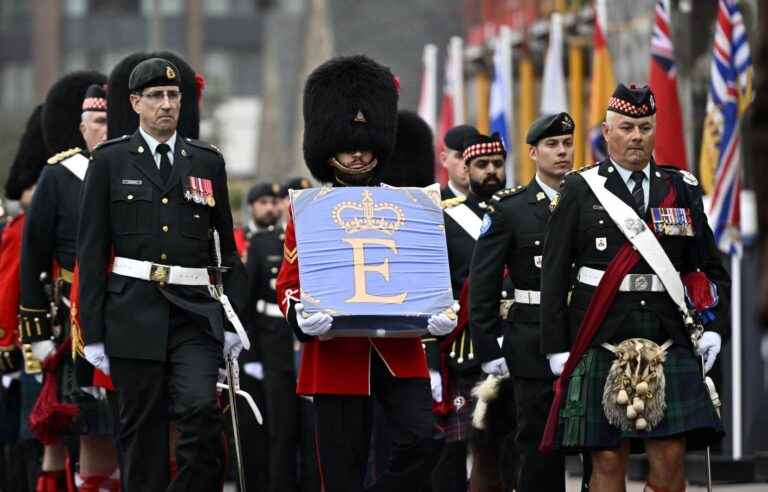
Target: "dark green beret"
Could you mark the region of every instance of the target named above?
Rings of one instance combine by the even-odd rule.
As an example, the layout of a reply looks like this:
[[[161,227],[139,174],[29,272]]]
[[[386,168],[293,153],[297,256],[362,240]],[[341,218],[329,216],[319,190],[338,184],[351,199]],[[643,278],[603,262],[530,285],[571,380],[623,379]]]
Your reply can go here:
[[[444,143],[447,148],[463,153],[464,149],[464,142],[467,138],[478,134],[478,130],[474,127],[469,125],[459,125],[448,130],[444,137]]]
[[[312,187],[312,184],[308,178],[300,177],[290,178],[282,187],[281,192],[281,197],[288,197],[289,190],[293,189],[298,190],[310,188]]]
[[[573,120],[569,114],[565,112],[560,112],[562,113],[545,115],[537,119],[529,128],[526,138],[526,143],[530,145],[535,145],[541,140],[545,138],[566,135],[571,135],[574,133],[575,125]]]
[[[249,205],[260,198],[265,196],[278,197],[282,187],[276,183],[263,182],[255,185],[248,191],[246,199]]]
[[[132,92],[139,92],[148,87],[157,86],[181,86],[180,73],[176,66],[166,59],[160,58],[151,58],[138,63],[131,72],[129,78],[129,90]]]

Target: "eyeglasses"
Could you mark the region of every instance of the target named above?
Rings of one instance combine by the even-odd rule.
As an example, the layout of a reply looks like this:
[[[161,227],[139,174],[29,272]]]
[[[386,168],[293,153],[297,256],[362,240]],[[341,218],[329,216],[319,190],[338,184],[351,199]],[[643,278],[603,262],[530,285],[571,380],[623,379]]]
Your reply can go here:
[[[167,97],[169,101],[174,102],[178,101],[181,97],[181,92],[177,90],[156,90],[140,94],[140,96],[148,99],[153,102],[159,102],[163,100]]]

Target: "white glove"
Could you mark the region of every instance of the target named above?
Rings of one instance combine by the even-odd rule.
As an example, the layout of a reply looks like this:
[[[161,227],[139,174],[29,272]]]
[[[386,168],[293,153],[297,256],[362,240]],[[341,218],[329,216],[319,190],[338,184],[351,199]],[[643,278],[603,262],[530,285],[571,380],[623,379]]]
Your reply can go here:
[[[47,356],[51,354],[55,349],[55,344],[50,340],[44,340],[31,343],[31,350],[32,354],[35,358],[41,362],[43,362]]]
[[[704,357],[704,372],[707,374],[714,364],[717,356],[720,352],[722,342],[721,337],[718,333],[711,331],[704,331],[698,342],[696,349],[697,354]]]
[[[509,373],[508,367],[505,358],[501,357],[481,364],[481,368],[483,372],[489,375],[493,375],[501,377],[507,376]]]
[[[458,320],[457,314],[460,308],[459,303],[458,302],[454,302],[453,306],[448,310],[439,314],[430,316],[428,323],[427,329],[429,333],[435,336],[441,336],[449,334],[456,328]]]
[[[243,349],[242,342],[240,338],[236,333],[225,331],[224,334],[224,348],[223,352],[224,356],[231,355],[232,359],[236,361],[240,353]]]
[[[433,400],[438,403],[442,402],[443,398],[442,389],[442,379],[441,375],[439,371],[430,369],[429,371],[430,379],[430,384],[432,396]]]
[[[298,302],[295,306],[296,313],[296,317],[300,330],[307,335],[312,336],[318,336],[326,334],[331,328],[333,320],[332,316],[323,312],[317,312],[306,317],[305,318],[303,304]]]
[[[21,374],[21,371],[17,371],[12,373],[6,374],[2,376],[2,387],[7,390],[11,385],[13,381],[19,379]]]
[[[556,377],[562,374],[565,365],[569,357],[570,352],[560,352],[562,353],[547,354],[548,359],[551,371]]]
[[[97,343],[85,345],[84,349],[85,359],[95,367],[100,370],[106,375],[110,375],[110,366],[108,356],[106,355],[104,343],[101,342]]]
[[[243,370],[247,375],[256,379],[260,381],[264,379],[264,373],[263,366],[261,362],[250,362],[243,364]]]

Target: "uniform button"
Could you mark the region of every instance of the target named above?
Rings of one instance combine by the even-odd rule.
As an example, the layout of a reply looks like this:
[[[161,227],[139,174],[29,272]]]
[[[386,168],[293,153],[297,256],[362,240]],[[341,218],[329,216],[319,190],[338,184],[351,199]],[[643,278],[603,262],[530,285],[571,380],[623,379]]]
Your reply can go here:
[[[597,222],[602,225],[603,223],[604,225],[604,219],[603,221],[602,219]]]
[[[130,194],[126,196],[127,200],[131,200],[135,197],[131,194]]]
[[[160,255],[160,259],[163,260],[167,260],[167,254],[163,253]]]
[[[276,267],[272,267],[270,272],[274,274],[278,272],[278,268]]]
[[[646,301],[645,300],[641,300],[640,303],[641,306],[645,306],[646,305]]]
[[[167,197],[163,197],[161,201],[164,204],[168,204],[169,201]]]
[[[169,230],[169,229],[168,225],[163,225],[162,228],[163,232],[168,232]]]
[[[161,288],[165,287],[165,282],[159,282],[158,284]]]

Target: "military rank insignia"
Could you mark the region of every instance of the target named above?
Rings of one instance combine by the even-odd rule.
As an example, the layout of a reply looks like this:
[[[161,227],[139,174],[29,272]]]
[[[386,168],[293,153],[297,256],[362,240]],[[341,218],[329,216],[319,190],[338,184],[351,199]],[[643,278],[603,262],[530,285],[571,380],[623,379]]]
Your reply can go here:
[[[656,233],[669,236],[694,236],[693,224],[690,209],[686,208],[651,208],[652,224]]]
[[[212,182],[210,179],[188,176],[184,186],[184,193],[183,193],[185,200],[202,205],[206,205],[211,207],[215,207],[215,200],[213,194]]]

